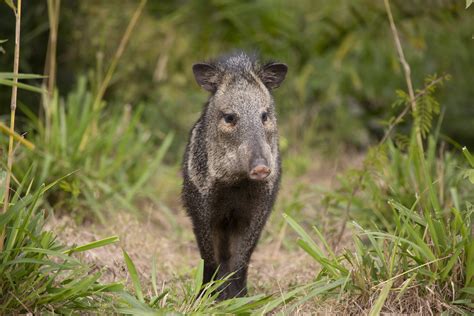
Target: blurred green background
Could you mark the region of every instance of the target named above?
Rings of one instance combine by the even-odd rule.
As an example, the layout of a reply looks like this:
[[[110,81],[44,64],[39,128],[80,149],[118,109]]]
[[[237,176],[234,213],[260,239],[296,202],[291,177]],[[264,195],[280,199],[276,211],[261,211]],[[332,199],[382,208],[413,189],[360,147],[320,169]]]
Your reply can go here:
[[[265,58],[287,62],[290,70],[286,81],[276,94],[283,141],[291,144],[292,148],[309,148],[332,149],[339,146],[363,148],[381,136],[384,124],[381,118],[389,118],[395,111],[391,106],[397,89],[406,89],[382,1],[363,0],[345,1],[304,0],[296,1],[265,0],[259,1],[224,0],[196,1],[151,1],[147,5],[134,31],[105,97],[111,110],[129,104],[133,107],[144,105],[144,122],[152,131],[152,139],[159,143],[169,130],[177,133],[171,152],[173,158],[179,157],[192,123],[197,117],[206,99],[206,93],[195,84],[191,69],[192,64],[235,49],[257,51]],[[446,110],[442,130],[446,136],[470,147],[474,144],[473,68],[474,62],[474,23],[472,11],[466,10],[464,1],[399,1],[392,1],[392,7],[412,71],[415,86],[421,88],[424,78],[431,74],[450,74],[453,78],[436,96]],[[80,75],[85,75],[92,90],[96,89],[116,49],[131,16],[139,1],[110,0],[92,1],[61,1],[57,58],[57,83],[61,95],[66,95],[75,85]],[[44,73],[49,30],[46,1],[29,1],[24,4],[22,27],[20,71],[24,73]],[[13,51],[14,16],[3,3],[0,7],[0,39],[8,39],[0,56],[0,71],[11,71]],[[40,96],[21,91],[19,101],[36,112],[40,107]],[[11,90],[4,86],[0,91],[1,115],[7,114]]]

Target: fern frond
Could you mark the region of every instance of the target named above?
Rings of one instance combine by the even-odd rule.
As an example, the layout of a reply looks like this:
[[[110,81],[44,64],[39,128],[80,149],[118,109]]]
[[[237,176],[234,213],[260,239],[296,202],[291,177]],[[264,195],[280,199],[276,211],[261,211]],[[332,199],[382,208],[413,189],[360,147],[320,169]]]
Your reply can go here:
[[[395,144],[400,150],[404,151],[409,147],[410,141],[410,137],[407,137],[409,136],[402,134],[398,133],[394,135],[394,140]]]
[[[437,75],[428,76],[425,80],[425,85],[424,89],[415,91],[418,97],[415,110],[412,114],[414,119],[415,124],[415,128],[420,132],[424,139],[431,129],[434,116],[440,114],[440,105],[438,101],[433,97],[433,93],[435,93],[437,87],[442,84],[445,80],[449,80],[449,76],[438,77]]]

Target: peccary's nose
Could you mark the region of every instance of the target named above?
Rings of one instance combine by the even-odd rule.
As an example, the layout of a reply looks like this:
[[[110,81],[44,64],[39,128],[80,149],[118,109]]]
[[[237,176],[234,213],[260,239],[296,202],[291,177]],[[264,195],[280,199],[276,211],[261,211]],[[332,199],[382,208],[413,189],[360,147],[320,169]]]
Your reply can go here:
[[[268,177],[271,172],[271,170],[266,164],[265,160],[263,159],[258,159],[252,164],[252,168],[250,172],[249,177],[254,180],[263,180]]]

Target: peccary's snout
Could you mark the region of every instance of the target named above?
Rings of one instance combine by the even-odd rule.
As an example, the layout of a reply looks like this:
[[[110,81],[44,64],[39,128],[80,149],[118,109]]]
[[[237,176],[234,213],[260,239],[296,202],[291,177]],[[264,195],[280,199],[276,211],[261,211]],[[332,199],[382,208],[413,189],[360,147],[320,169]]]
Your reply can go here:
[[[271,173],[272,166],[271,162],[272,156],[270,147],[263,137],[254,131],[245,136],[247,140],[245,143],[240,146],[240,156],[242,164],[246,171],[248,178],[257,181],[264,181]]]
[[[249,176],[252,180],[263,180],[269,176],[271,172],[271,170],[268,166],[267,162],[263,158],[259,158],[252,161]]]

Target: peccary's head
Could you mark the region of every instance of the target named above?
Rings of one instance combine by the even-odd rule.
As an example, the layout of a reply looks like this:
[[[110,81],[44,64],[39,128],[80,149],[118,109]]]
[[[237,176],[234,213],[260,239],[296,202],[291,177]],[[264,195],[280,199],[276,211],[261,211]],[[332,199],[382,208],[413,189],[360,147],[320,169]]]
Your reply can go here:
[[[287,65],[280,63],[274,63],[260,64],[255,58],[244,53],[236,53],[208,63],[200,63],[193,65],[193,70],[197,83],[206,90],[212,93],[203,116],[203,121],[206,137],[209,176],[224,182],[231,182],[244,178],[248,178],[258,181],[269,181],[277,176],[278,170],[278,137],[275,105],[270,92],[281,84],[287,72]]]

